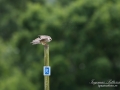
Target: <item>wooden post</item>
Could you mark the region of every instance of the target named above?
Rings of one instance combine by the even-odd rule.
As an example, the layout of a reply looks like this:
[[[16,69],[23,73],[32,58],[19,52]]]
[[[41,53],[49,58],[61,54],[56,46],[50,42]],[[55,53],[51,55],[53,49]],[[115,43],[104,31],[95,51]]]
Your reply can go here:
[[[44,46],[44,66],[49,66],[49,45],[47,44],[45,45]],[[50,90],[49,83],[49,76],[44,76],[44,90]]]

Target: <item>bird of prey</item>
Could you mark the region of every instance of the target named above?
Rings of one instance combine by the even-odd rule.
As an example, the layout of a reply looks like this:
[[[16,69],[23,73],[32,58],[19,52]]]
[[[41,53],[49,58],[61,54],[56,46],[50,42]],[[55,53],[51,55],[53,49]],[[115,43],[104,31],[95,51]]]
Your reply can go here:
[[[32,45],[39,44],[45,45],[52,40],[52,38],[50,36],[46,35],[39,35],[39,37],[35,39],[30,43],[34,44]]]

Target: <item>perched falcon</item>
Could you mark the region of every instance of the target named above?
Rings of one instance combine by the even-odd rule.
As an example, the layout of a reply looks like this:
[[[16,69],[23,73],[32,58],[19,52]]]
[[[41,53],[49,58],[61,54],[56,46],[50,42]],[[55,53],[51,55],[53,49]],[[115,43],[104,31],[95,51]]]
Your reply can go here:
[[[46,45],[46,43],[50,42],[52,39],[50,36],[44,35],[39,35],[39,37],[35,39],[31,42],[34,46],[34,44],[39,44]]]

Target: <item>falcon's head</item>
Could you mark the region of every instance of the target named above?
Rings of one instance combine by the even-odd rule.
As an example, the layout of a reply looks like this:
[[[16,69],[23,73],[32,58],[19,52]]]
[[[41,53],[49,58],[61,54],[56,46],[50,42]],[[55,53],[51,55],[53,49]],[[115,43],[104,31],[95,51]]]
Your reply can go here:
[[[50,36],[48,39],[49,42],[53,40],[52,39]]]

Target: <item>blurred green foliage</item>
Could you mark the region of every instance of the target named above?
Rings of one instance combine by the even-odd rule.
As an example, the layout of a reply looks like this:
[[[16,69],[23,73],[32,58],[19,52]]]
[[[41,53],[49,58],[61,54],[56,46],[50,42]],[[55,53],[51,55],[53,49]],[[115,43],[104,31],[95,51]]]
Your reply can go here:
[[[98,86],[89,84],[93,78],[97,81],[104,81],[112,79],[113,80],[120,81],[120,0],[22,0],[18,1],[14,0],[0,0],[0,90],[44,90],[44,78],[42,70],[43,70],[43,61],[44,55],[43,50],[43,46],[39,45],[33,46],[29,43],[39,35],[42,34],[50,35],[53,39],[50,45],[50,63],[52,71],[50,78],[50,86],[51,90],[99,90]],[[117,88],[102,88],[102,90],[120,90],[119,84]]]

